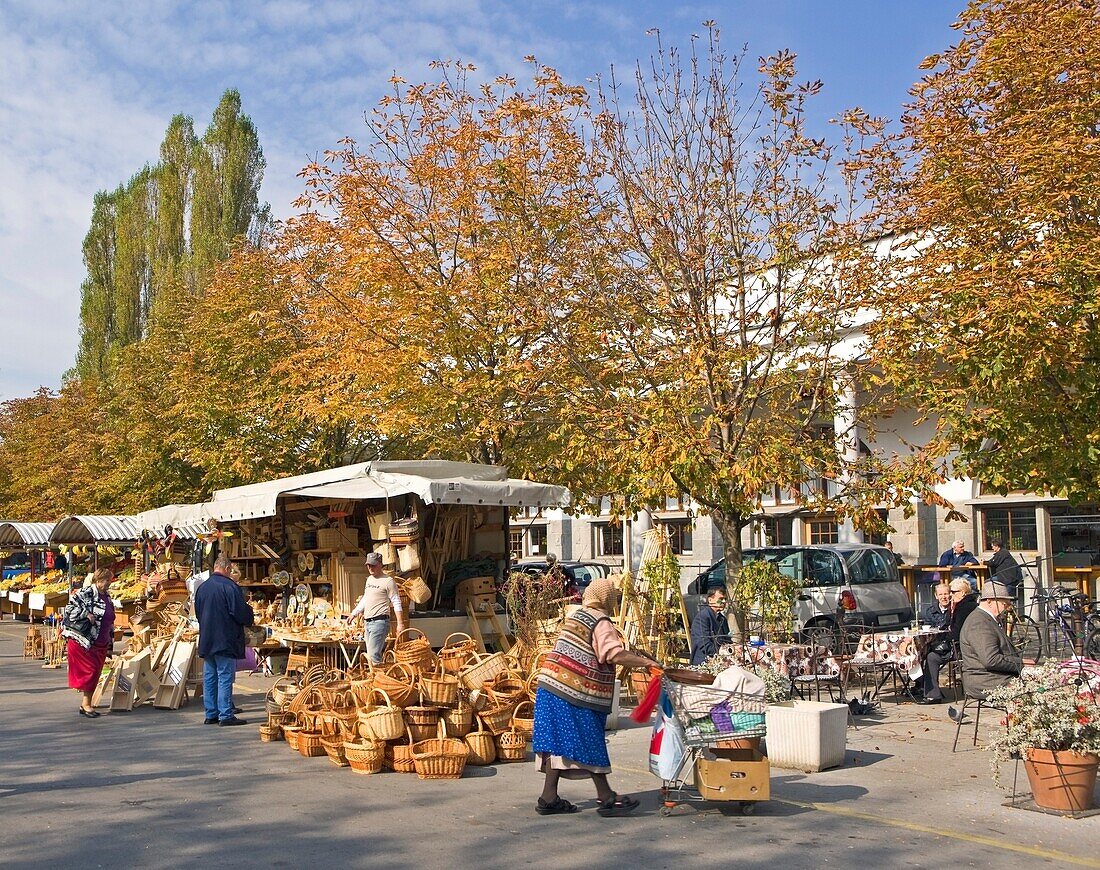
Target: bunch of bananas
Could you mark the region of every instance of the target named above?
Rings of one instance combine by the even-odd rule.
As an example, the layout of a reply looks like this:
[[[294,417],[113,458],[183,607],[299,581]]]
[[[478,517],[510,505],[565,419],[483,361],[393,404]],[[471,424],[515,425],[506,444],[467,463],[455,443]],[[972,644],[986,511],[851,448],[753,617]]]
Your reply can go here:
[[[31,576],[29,571],[25,571],[14,575],[0,582],[0,589],[7,590],[22,590],[28,588],[31,583]]]

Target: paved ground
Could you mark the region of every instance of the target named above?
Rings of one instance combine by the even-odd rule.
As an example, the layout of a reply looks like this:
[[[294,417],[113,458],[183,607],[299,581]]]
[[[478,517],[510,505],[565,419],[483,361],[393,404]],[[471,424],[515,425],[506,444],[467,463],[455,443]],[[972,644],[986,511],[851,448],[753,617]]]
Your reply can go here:
[[[9,867],[214,866],[222,867],[373,866],[407,868],[551,866],[648,868],[713,867],[933,866],[1030,867],[1042,863],[1100,867],[1100,817],[1072,821],[1000,806],[1005,796],[992,785],[986,753],[975,750],[950,754],[953,731],[943,709],[887,704],[884,715],[850,730],[846,766],[818,774],[772,769],[773,799],[745,817],[718,803],[682,807],[671,819],[658,816],[658,781],[645,771],[649,729],[627,728],[609,737],[617,790],[640,796],[643,806],[635,818],[610,820],[598,817],[584,783],[567,783],[564,793],[583,807],[572,817],[538,817],[532,810],[541,780],[530,764],[472,768],[461,782],[426,782],[392,773],[361,777],[321,759],[302,759],[282,744],[262,744],[254,727],[227,729],[201,726],[203,711],[195,704],[176,712],[145,709],[88,720],[78,717],[76,693],[67,688],[65,673],[20,661],[23,623],[0,623],[0,862]],[[256,677],[239,681],[239,702],[259,723],[268,680]]]

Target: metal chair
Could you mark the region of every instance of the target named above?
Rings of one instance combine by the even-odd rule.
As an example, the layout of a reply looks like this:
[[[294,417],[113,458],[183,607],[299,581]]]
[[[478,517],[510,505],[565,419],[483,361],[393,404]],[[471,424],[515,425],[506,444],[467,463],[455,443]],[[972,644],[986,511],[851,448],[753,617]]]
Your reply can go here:
[[[957,745],[961,729],[967,710],[973,706],[976,707],[975,714],[975,724],[972,743],[973,746],[977,747],[977,736],[980,720],[981,712],[984,706],[1001,712],[1005,712],[1004,708],[988,704],[983,699],[965,695],[962,708],[959,710],[956,722],[956,731],[952,750],[953,754],[957,749]]]

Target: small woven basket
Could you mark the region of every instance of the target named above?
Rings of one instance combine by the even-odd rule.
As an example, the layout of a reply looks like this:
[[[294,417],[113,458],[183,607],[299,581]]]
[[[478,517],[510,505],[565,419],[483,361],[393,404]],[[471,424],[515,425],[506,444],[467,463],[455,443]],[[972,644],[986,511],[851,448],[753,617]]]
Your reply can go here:
[[[473,730],[473,709],[467,704],[461,703],[442,712],[442,718],[446,724],[449,734],[456,737],[463,737]]]
[[[274,742],[282,739],[282,730],[281,726],[265,726],[259,726],[259,735],[262,742]]]
[[[339,767],[350,766],[345,754],[344,741],[342,737],[324,737],[321,742],[325,752],[331,762]]]
[[[515,705],[506,705],[490,708],[478,714],[478,717],[481,721],[485,729],[494,735],[498,735],[508,730],[511,726]]]
[[[398,773],[415,773],[416,771],[413,749],[414,744],[410,735],[407,743],[400,742],[392,744],[391,761],[391,765],[393,770]]]
[[[534,703],[528,699],[520,702],[516,707],[512,719],[512,729],[526,735],[530,738],[533,734],[534,728]],[[526,715],[529,711],[530,716]]]
[[[459,694],[459,682],[457,677],[445,672],[441,661],[435,674],[422,676],[420,682],[423,702],[439,707],[451,707],[457,703]]]
[[[395,634],[394,654],[396,661],[400,664],[422,671],[427,667],[428,663],[434,664],[434,656],[429,640],[419,629],[407,628]],[[414,631],[417,636],[411,636]]]
[[[468,690],[480,689],[484,683],[494,680],[497,676],[508,669],[509,660],[503,653],[496,653],[481,655],[474,653],[470,658],[470,662],[461,672],[459,676]]]
[[[438,655],[442,670],[447,674],[458,675],[468,663],[477,650],[478,644],[467,634],[459,632],[448,635]],[[459,637],[459,640],[451,640]]]
[[[492,764],[495,760],[497,751],[496,742],[492,733],[479,727],[479,730],[466,734],[464,739],[469,751],[468,764],[480,766]]]
[[[309,730],[302,729],[298,734],[297,747],[300,754],[304,757],[320,757],[326,754],[322,741],[325,736],[321,731]]]
[[[528,743],[528,736],[513,729],[500,734],[496,739],[498,754],[498,759],[503,762],[521,761],[526,760]]]
[[[354,773],[369,774],[377,773],[383,768],[384,750],[383,745],[369,741],[360,742],[344,741],[344,753],[348,764]]]
[[[393,706],[387,693],[377,688],[372,691],[372,696],[380,696],[385,702],[385,706],[377,706],[366,710],[360,709],[358,716],[358,733],[366,739],[376,742],[382,742],[399,739],[405,732],[405,724],[402,711],[399,707]]]

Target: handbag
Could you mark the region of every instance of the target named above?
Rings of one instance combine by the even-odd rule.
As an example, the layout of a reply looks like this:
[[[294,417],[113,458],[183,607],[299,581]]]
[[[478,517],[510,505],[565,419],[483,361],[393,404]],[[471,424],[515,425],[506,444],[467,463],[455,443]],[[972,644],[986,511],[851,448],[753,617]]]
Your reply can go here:
[[[411,543],[397,548],[397,554],[398,558],[397,562],[399,572],[405,572],[413,571],[419,569],[421,564],[417,544]]]
[[[419,521],[415,516],[393,521],[389,525],[388,533],[389,543],[397,545],[405,545],[413,543],[419,540],[420,536]]]
[[[379,553],[382,557],[382,561],[383,565],[391,566],[396,563],[396,558],[395,547],[387,541],[382,541],[373,545],[373,552]]]
[[[370,513],[367,516],[367,523],[371,540],[382,541],[387,540],[389,532],[389,525],[393,518],[389,512],[385,511]]]

